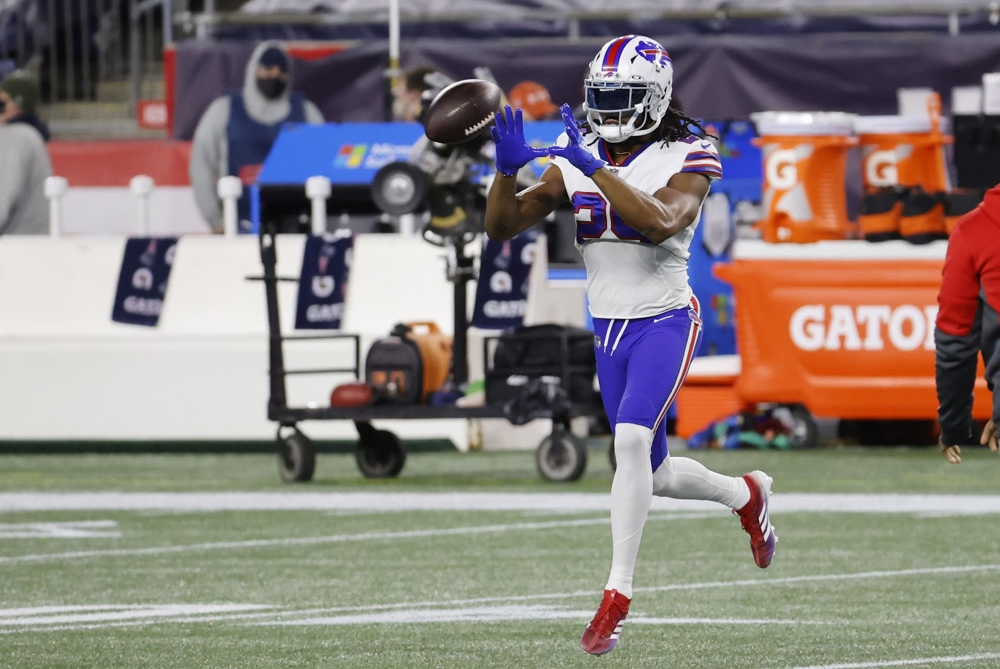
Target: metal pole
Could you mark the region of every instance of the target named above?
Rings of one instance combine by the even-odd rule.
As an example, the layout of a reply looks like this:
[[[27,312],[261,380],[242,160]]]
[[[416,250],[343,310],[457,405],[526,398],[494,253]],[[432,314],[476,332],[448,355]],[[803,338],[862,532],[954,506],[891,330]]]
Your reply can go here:
[[[111,31],[113,35],[113,46],[111,52],[114,56],[112,60],[112,70],[109,76],[109,80],[120,80],[124,77],[125,71],[126,46],[125,35],[125,30],[122,24],[122,0],[112,0],[113,4],[112,9],[112,26]]]
[[[0,20],[0,61],[8,59],[9,50],[6,37],[8,30],[8,22],[6,21]],[[16,20],[19,28],[21,24],[19,17],[15,18],[11,15],[11,20]],[[18,57],[23,53],[19,50]]]
[[[389,78],[389,89],[387,93],[384,116],[386,121],[392,120],[392,97],[401,78],[400,65],[400,15],[399,0],[389,0],[389,7]]]
[[[90,56],[91,32],[89,29],[89,16],[88,7],[89,3],[87,1],[80,3],[81,19],[81,30],[80,34],[81,52],[81,57],[82,95],[82,100],[89,100],[93,99],[91,92],[91,61]]]
[[[153,14],[149,6],[144,3],[140,10],[142,14],[144,29],[142,35],[145,57],[140,63],[140,98],[143,98],[143,86],[146,76],[149,71],[151,65],[154,61],[154,36],[155,30]]]
[[[130,98],[130,115],[135,115],[137,103],[140,97],[140,85],[139,62],[140,43],[139,34],[139,19],[137,13],[137,4],[136,0],[131,0],[129,4],[130,43],[129,56]]]
[[[55,0],[48,0],[48,15],[47,19],[48,37],[48,42],[47,47],[49,52],[48,56],[49,70],[49,102],[53,103],[57,101],[58,80],[57,65],[57,51],[55,37],[57,33],[56,26]]]
[[[456,273],[453,279],[454,310],[453,315],[454,322],[452,372],[453,382],[456,388],[464,389],[469,380],[468,353],[468,313],[467,304],[468,298],[467,283],[474,279],[474,259],[466,253],[464,240],[460,237],[453,241],[455,247]]]
[[[75,61],[72,13],[72,4],[71,0],[65,0],[64,5],[65,14],[64,18],[65,22],[66,59],[67,89],[67,100],[72,101],[76,99],[76,81],[74,61]]]
[[[17,22],[17,40],[18,56],[17,61],[18,67],[23,67],[27,62],[27,58],[25,57],[26,49],[25,25],[23,16],[19,16]]]
[[[27,65],[33,61],[37,63],[33,69],[33,74],[41,80],[42,76],[40,63],[43,39],[43,23],[39,18],[42,13],[40,2],[36,6],[36,20],[32,28],[32,59],[24,64]]]
[[[399,0],[390,0],[389,5],[389,49],[390,67],[394,70],[398,69],[399,65],[400,49],[400,15]]]
[[[948,22],[949,34],[952,36],[958,36],[960,32],[960,27],[959,16],[957,12],[952,12],[948,14]]]
[[[278,303],[276,266],[277,264],[276,237],[270,230],[262,229],[259,239],[260,254],[263,267],[263,275],[269,330],[269,368],[270,396],[268,402],[268,413],[270,418],[275,412],[287,408],[287,395],[285,379],[280,314]]]
[[[173,43],[173,33],[172,29],[173,23],[173,9],[171,0],[162,0],[161,8],[162,6],[163,40],[164,46]]]

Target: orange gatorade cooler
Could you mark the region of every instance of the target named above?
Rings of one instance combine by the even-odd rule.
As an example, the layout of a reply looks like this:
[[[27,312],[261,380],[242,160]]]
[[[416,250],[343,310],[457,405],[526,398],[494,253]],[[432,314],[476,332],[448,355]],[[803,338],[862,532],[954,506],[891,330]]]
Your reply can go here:
[[[950,188],[943,148],[953,140],[940,132],[940,96],[933,95],[928,98],[928,116],[864,116],[855,118],[854,127],[861,149],[863,182],[865,195],[859,219],[862,234],[871,242],[900,237],[914,243],[926,243],[946,236],[944,195]]]
[[[853,237],[854,226],[847,216],[846,193],[846,166],[849,149],[858,142],[853,136],[853,115],[839,112],[764,112],[751,115],[759,136],[754,142],[762,149],[764,177],[762,203],[764,217],[758,224],[765,242],[796,242],[803,243]]]
[[[937,300],[947,242],[917,246],[900,240],[871,245],[854,241],[824,241],[802,247],[739,239],[732,249],[732,262],[713,265],[714,274],[733,286],[736,305],[736,340],[740,358],[739,375],[732,387],[741,403],[751,406],[762,403],[802,404],[815,416],[848,419],[923,420],[936,418],[938,402],[936,394],[934,331],[938,307]],[[993,397],[986,386],[980,360],[974,394],[973,414],[976,419],[990,418]]]
[[[854,128],[858,137],[862,160],[862,177],[865,191],[870,192],[885,187],[920,187],[927,193],[946,192],[949,187],[943,152],[943,147],[951,139],[934,131],[930,117],[883,116],[862,116],[854,119]]]

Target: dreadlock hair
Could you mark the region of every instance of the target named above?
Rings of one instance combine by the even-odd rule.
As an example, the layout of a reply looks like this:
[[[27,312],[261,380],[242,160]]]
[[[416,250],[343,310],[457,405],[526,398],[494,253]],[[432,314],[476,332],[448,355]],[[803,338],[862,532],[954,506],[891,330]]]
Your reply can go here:
[[[643,136],[641,140],[653,142],[661,141],[667,144],[685,139],[690,136],[694,136],[704,139],[710,138],[718,140],[717,136],[708,132],[704,126],[697,120],[688,116],[677,108],[673,106],[669,106],[658,126],[649,136]],[[592,131],[588,121],[579,119],[577,126],[585,136]]]
[[[685,139],[690,136],[695,136],[704,139],[710,137],[717,140],[718,137],[708,132],[700,122],[688,116],[683,112],[673,106],[669,106],[658,127],[653,133],[652,141],[662,141],[668,144]]]

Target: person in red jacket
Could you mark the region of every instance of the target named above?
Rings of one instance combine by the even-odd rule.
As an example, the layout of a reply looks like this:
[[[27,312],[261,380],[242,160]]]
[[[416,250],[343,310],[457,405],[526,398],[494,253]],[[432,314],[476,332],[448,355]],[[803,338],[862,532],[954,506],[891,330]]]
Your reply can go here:
[[[1000,184],[987,192],[977,208],[960,219],[950,237],[942,275],[943,279],[938,298],[939,307],[935,331],[936,362],[935,366],[941,450],[948,462],[961,463],[961,445],[976,444],[972,418],[973,391],[977,368],[977,357],[981,352],[985,365],[987,386],[993,394],[992,415],[978,441],[996,453],[998,449],[998,425],[1000,421],[1000,392],[996,389],[1000,379],[1000,251]]]

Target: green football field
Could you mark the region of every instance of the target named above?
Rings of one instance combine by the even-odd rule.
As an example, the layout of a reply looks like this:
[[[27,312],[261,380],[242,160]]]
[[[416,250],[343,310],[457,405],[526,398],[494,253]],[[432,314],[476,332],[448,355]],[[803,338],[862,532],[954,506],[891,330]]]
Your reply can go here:
[[[719,451],[688,453],[719,471],[736,475],[758,467],[775,477],[772,515],[780,540],[770,569],[756,569],[738,520],[718,505],[655,500],[640,554],[633,604],[618,649],[600,659],[583,654],[577,642],[598,603],[610,563],[608,501],[611,473],[605,448],[592,448],[585,478],[572,484],[547,483],[536,474],[532,452],[420,453],[411,455],[399,479],[363,480],[349,455],[320,454],[314,482],[287,486],[279,481],[273,456],[260,454],[0,455],[0,668],[441,667],[471,669],[490,667],[628,667],[746,669],[921,667],[1000,668],[1000,457],[972,448],[961,466],[948,465],[935,449],[835,448],[793,452]]]

